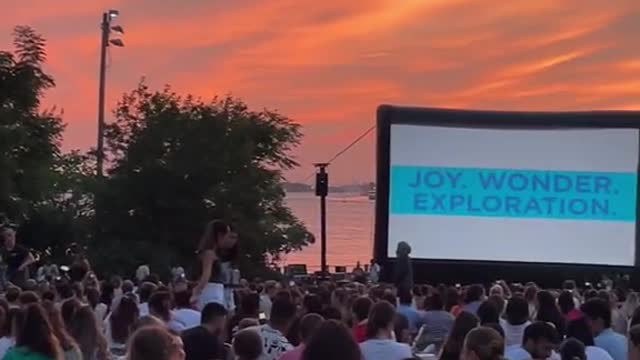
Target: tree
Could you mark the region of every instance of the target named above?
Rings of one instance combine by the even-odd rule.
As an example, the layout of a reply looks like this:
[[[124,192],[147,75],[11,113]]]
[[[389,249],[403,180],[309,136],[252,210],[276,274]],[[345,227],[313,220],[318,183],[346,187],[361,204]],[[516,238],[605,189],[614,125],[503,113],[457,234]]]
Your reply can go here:
[[[86,182],[82,169],[86,159],[78,152],[63,154],[60,149],[64,126],[59,114],[55,109],[41,110],[41,99],[45,91],[55,85],[53,78],[42,69],[46,60],[45,39],[29,27],[19,26],[13,29],[15,52],[0,51],[0,213],[4,213],[11,221],[19,224],[21,241],[42,254],[62,258],[70,243],[86,237],[86,233],[79,226],[81,217],[86,214],[86,209],[78,210],[78,205],[90,203],[86,196],[78,194],[84,189],[78,185]],[[86,202],[77,202],[82,197]]]
[[[303,247],[310,239],[309,232],[284,204],[283,178],[282,171],[298,165],[288,154],[301,140],[300,127],[284,116],[270,110],[252,111],[240,100],[229,96],[205,102],[192,96],[178,96],[168,87],[161,91],[152,91],[142,82],[134,91],[124,95],[115,112],[116,121],[107,128],[107,150],[112,165],[100,201],[102,239],[92,246],[98,254],[113,254],[93,259],[101,268],[130,269],[142,263],[148,263],[161,270],[176,264],[191,266],[195,261],[194,252],[206,221],[218,218],[232,222],[241,238],[243,271],[264,265],[266,255],[276,255]]]

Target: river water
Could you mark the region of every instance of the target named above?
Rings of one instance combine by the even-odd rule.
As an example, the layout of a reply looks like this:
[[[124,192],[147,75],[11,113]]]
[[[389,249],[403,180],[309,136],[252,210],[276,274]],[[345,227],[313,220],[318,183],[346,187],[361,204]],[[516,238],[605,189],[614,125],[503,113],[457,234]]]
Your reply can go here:
[[[356,194],[331,194],[327,199],[327,263],[333,272],[335,266],[345,266],[352,269],[358,261],[363,265],[368,263],[372,257],[374,227],[375,201]],[[316,237],[316,242],[300,251],[282,256],[282,265],[293,264],[306,264],[309,271],[315,271],[320,269],[320,200],[312,193],[288,193],[286,202],[293,212],[307,227]]]

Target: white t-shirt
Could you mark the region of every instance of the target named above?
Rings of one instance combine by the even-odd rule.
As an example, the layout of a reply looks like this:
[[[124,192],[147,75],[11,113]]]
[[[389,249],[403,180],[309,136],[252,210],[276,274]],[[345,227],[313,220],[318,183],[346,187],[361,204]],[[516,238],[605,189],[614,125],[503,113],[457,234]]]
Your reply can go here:
[[[172,313],[172,318],[168,325],[168,327],[172,330],[179,332],[199,326],[201,322],[201,313],[197,311],[191,309],[185,308],[180,309],[176,310]]]
[[[403,344],[392,340],[376,339],[370,339],[360,344],[360,347],[364,360],[405,360],[413,357],[411,349],[407,344]]]
[[[522,345],[523,335],[524,337],[524,331],[527,326],[531,324],[530,321],[520,325],[513,325],[509,323],[504,319],[500,319],[500,324],[505,334],[505,346],[507,347],[514,346],[518,346]]]
[[[532,357],[530,353],[524,349],[519,345],[513,345],[515,346],[510,346],[505,349],[505,358],[509,360],[532,360]],[[554,351],[553,350],[551,356],[546,360],[560,360],[561,358],[559,354]]]
[[[149,314],[149,307],[147,302],[146,302],[138,305],[139,312],[139,316],[141,317],[148,316]]]
[[[267,320],[269,319],[271,311],[272,306],[272,302],[269,296],[265,294],[260,295],[259,308],[260,312],[264,314]]]
[[[612,358],[607,351],[601,348],[594,346],[588,346],[587,345],[585,353],[586,351],[587,360],[613,360]]]

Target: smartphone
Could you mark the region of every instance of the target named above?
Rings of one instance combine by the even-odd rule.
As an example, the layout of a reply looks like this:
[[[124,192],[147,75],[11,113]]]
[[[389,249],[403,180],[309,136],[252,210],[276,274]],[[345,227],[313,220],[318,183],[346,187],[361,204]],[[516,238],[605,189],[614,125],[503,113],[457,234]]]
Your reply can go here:
[[[265,313],[261,312],[259,314],[259,320],[266,320],[266,317]]]

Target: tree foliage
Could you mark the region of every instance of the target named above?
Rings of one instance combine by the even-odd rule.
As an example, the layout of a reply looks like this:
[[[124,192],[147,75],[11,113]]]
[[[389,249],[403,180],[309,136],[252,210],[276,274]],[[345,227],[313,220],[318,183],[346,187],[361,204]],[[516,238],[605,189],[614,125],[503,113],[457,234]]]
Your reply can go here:
[[[177,264],[188,265],[194,262],[194,252],[205,223],[214,218],[224,219],[234,224],[240,235],[245,264],[264,265],[265,254],[275,255],[301,248],[309,241],[309,233],[283,204],[282,171],[298,165],[288,154],[301,139],[300,126],[274,111],[252,111],[240,100],[232,97],[216,98],[208,102],[189,96],[183,97],[173,93],[169,87],[161,91],[151,91],[143,82],[134,91],[124,95],[115,112],[116,120],[108,128],[107,143],[112,166],[105,188],[105,197],[101,201],[105,241],[100,241],[104,246],[121,248],[130,256],[122,256],[117,262],[124,268],[141,263],[160,265]]]

